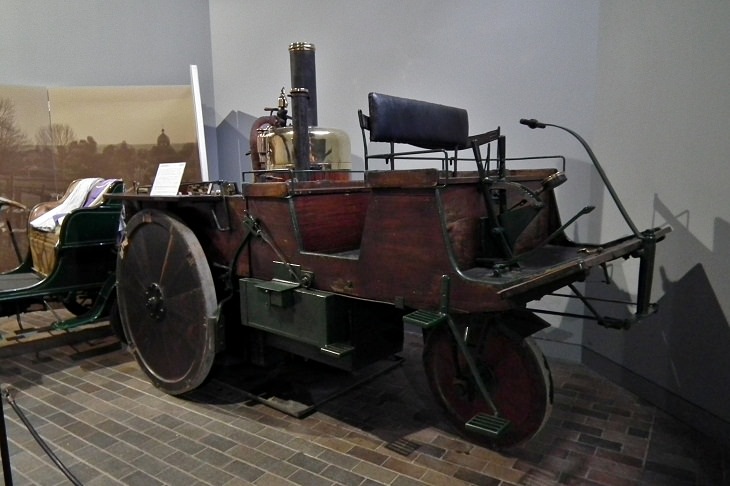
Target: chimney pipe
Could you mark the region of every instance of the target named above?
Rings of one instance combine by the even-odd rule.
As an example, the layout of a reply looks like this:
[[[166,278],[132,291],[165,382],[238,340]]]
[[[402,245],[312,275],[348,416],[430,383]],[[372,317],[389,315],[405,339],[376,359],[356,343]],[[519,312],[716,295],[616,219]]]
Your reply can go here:
[[[311,169],[310,164],[310,148],[308,116],[307,102],[309,98],[309,94],[307,88],[292,88],[291,92],[292,104],[293,143],[295,167],[295,171],[306,171]],[[300,173],[299,176],[302,180],[307,178],[306,173]]]
[[[315,45],[305,42],[296,42],[289,45],[290,57],[291,83],[291,89],[302,88],[308,90],[308,111],[307,118],[309,126],[317,126],[317,102],[316,79],[315,56]]]

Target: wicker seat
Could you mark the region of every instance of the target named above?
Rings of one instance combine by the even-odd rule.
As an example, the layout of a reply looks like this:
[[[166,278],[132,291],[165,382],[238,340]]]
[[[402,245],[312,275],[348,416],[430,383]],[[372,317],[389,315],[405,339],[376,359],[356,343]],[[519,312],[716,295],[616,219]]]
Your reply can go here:
[[[29,214],[29,226],[28,231],[29,243],[34,270],[45,276],[49,275],[56,263],[56,250],[63,221],[68,214],[77,208],[93,207],[101,203],[103,197],[118,180],[114,179],[88,178],[73,181],[69,186],[61,199],[36,205]]]

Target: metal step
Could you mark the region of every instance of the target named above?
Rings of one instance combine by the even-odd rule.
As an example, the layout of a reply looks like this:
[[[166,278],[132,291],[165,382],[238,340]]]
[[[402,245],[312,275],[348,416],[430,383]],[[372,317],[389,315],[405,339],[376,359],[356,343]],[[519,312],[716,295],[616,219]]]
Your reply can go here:
[[[498,416],[479,413],[470,419],[465,425],[466,430],[474,432],[494,438],[497,438],[506,432],[510,425],[510,420]]]
[[[337,357],[341,357],[355,350],[354,347],[346,343],[331,343],[319,348],[323,353]]]
[[[409,324],[421,327],[421,328],[428,329],[435,327],[445,321],[447,316],[441,312],[425,310],[417,310],[409,314],[408,314],[403,317],[404,324]]]

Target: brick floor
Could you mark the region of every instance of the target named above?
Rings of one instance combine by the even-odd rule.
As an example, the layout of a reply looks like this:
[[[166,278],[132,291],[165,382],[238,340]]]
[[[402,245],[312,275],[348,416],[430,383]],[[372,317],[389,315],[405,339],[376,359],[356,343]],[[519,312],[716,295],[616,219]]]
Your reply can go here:
[[[89,345],[65,346],[0,360],[0,381],[16,388],[15,401],[65,465],[85,485],[343,485],[553,485],[730,485],[729,451],[578,364],[551,360],[556,391],[553,412],[545,428],[530,442],[513,450],[497,452],[474,445],[455,435],[434,404],[420,366],[420,337],[407,333],[403,364],[358,388],[325,403],[301,420],[259,404],[252,404],[241,389],[240,370],[233,364],[219,371],[198,390],[185,399],[168,396],[151,386],[129,353],[124,348],[76,361],[73,354]],[[70,483],[38,447],[12,409],[4,404],[14,484],[63,485]],[[341,375],[303,366],[302,374],[311,378],[310,388],[291,392],[313,400],[337,383],[317,384],[319,379],[343,380]],[[303,383],[282,379],[281,387],[299,387]],[[101,339],[90,345],[112,344],[113,339]]]

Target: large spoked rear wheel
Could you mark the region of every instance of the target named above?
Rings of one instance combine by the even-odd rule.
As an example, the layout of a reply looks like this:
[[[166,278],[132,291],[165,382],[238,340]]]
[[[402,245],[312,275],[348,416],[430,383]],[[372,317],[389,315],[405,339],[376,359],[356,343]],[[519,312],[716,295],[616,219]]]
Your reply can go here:
[[[547,362],[539,349],[531,338],[523,338],[508,331],[511,321],[525,318],[519,315],[506,314],[499,317],[481,318],[479,322],[468,322],[467,318],[457,319],[456,323],[462,337],[466,335],[466,342],[488,391],[499,411],[500,416],[510,421],[510,427],[497,438],[476,433],[467,429],[465,424],[476,415],[481,413],[492,415],[492,411],[480,394],[475,381],[448,325],[443,325],[427,334],[423,355],[424,365],[430,387],[436,398],[460,432],[474,442],[481,443],[493,448],[501,448],[515,446],[533,437],[545,423],[552,407],[553,399],[552,382]]]
[[[174,217],[162,211],[146,209],[134,215],[126,227],[126,237],[119,251],[117,267],[119,309],[124,334],[139,364],[155,385],[167,393],[177,395],[193,390],[203,382],[209,373],[215,357],[216,328],[214,318],[217,302],[213,279],[202,248],[191,229]]]

